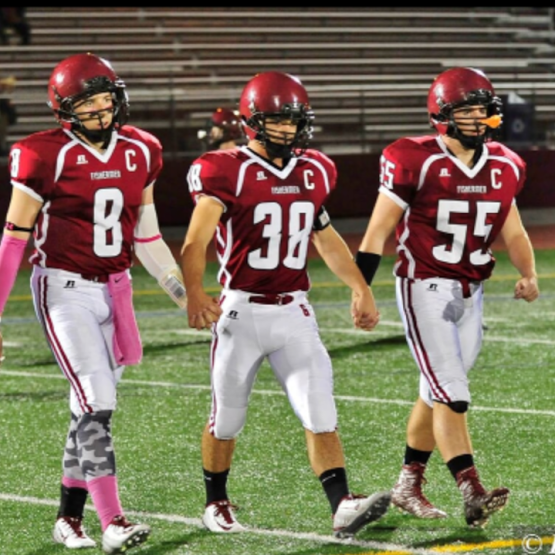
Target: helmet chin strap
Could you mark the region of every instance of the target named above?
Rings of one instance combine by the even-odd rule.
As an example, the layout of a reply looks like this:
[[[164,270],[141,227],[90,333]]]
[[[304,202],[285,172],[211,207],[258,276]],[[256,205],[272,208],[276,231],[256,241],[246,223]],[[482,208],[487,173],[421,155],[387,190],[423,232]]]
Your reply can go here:
[[[457,129],[455,133],[453,134],[453,138],[457,139],[461,143],[464,148],[469,149],[476,149],[483,145],[485,141],[485,134],[480,135],[476,136],[468,136],[463,134]]]
[[[277,158],[281,159],[286,158],[290,158],[292,155],[292,149],[294,145],[294,142],[289,144],[283,144],[275,143],[266,138],[262,143],[269,157],[273,159]]]
[[[94,144],[103,143],[101,148],[106,149],[109,144],[116,122],[115,123],[116,110],[114,110],[112,119],[110,125],[99,130],[92,130],[87,128],[82,121],[72,123],[72,130],[77,132],[83,136],[89,141]],[[102,124],[102,120],[99,112],[95,112],[87,121],[97,118],[101,126]]]
[[[467,149],[471,149],[475,150],[481,147],[485,142],[486,138],[488,134],[487,129],[483,134],[479,135],[471,136],[463,134],[457,126],[453,121],[451,121],[447,132],[447,135],[459,141],[463,147]],[[478,122],[475,127],[478,129]]]
[[[113,121],[107,128],[100,130],[92,130],[88,129],[81,124],[73,124],[72,129],[82,135],[90,142],[94,144],[103,143],[102,147],[103,149],[107,148],[111,138],[114,126]]]

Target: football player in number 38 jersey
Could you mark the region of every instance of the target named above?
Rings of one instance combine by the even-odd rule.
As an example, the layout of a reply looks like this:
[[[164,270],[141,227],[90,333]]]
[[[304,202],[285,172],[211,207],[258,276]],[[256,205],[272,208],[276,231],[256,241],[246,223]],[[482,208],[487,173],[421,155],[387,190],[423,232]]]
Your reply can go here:
[[[239,109],[249,140],[245,147],[208,152],[193,162],[188,173],[188,184],[195,206],[183,247],[182,266],[188,299],[189,326],[198,329],[212,327],[211,369],[212,405],[209,420],[202,436],[202,459],[206,490],[206,502],[203,523],[213,533],[241,532],[246,528],[237,521],[226,487],[236,440],[246,421],[248,401],[261,363],[267,358],[295,413],[303,425],[312,469],[319,478],[330,503],[335,535],[351,536],[368,523],[377,520],[386,512],[390,499],[390,492],[378,492],[370,496],[352,495],[348,488],[344,457],[337,430],[337,416],[333,393],[333,378],[330,358],[319,336],[315,315],[307,296],[310,284],[307,268],[308,247],[312,241],[329,268],[354,291],[352,314],[355,326],[370,331],[379,321],[373,297],[347,246],[330,224],[324,205],[336,184],[335,164],[323,153],[306,148],[312,133],[313,115],[305,88],[296,77],[280,72],[266,72],[257,75],[247,83],[241,96]],[[219,300],[207,296],[202,286],[207,246],[214,237],[220,264],[219,281],[223,288]]]
[[[495,261],[490,247],[498,235],[504,239],[511,260],[521,276],[514,289],[515,298],[533,302],[539,294],[532,246],[521,221],[515,199],[525,182],[526,170],[524,161],[513,151],[491,138],[501,123],[501,103],[485,73],[472,68],[456,67],[441,73],[432,83],[428,96],[428,110],[431,126],[439,132],[430,136],[402,138],[383,149],[379,194],[356,259],[369,284],[379,264],[386,240],[395,228],[397,243],[397,259],[394,269],[398,307],[404,324],[408,344],[420,370],[420,395],[409,417],[404,462],[400,476],[392,491],[392,503],[406,512],[422,518],[443,518],[446,513],[432,505],[421,491],[426,464],[436,445],[462,493],[466,521],[469,526],[484,526],[492,513],[504,507],[510,491],[502,486],[487,492],[477,474],[465,414],[471,402],[467,374],[478,356],[482,341],[483,282],[491,276]]]
[[[117,75],[109,62],[93,54],[86,53],[69,56],[54,68],[48,84],[49,104],[59,124],[58,128],[33,134],[13,145],[10,156],[12,195],[0,251],[0,316],[12,287],[31,231],[34,241],[32,287],[35,309],[55,358],[70,384],[71,420],[64,453],[60,505],[54,529],[54,540],[72,549],[91,547],[96,543],[85,533],[82,523],[84,506],[89,493],[103,527],[102,546],[105,553],[119,553],[144,541],[151,531],[147,525],[128,523],[119,500],[111,428],[112,414],[116,407],[116,388],[126,364],[137,364],[143,354],[132,302],[130,271],[133,249],[144,266],[180,307],[185,308],[185,296],[180,269],[160,234],[153,199],[153,188],[162,168],[162,150],[159,141],[149,133],[126,124],[128,113],[128,99],[125,84]]]

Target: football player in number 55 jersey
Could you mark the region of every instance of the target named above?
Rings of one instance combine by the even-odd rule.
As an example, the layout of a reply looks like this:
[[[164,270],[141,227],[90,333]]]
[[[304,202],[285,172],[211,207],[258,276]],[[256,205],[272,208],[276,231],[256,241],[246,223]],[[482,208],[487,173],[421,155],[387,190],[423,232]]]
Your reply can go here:
[[[310,284],[307,268],[308,249],[311,240],[330,269],[354,291],[352,313],[355,326],[369,330],[377,324],[378,318],[373,298],[345,243],[330,224],[324,204],[336,184],[336,165],[323,153],[306,147],[311,136],[313,115],[306,90],[296,77],[281,72],[267,72],[256,75],[243,90],[239,108],[249,141],[246,147],[205,153],[192,164],[188,173],[188,184],[195,206],[183,247],[182,266],[188,299],[189,326],[198,329],[212,327],[211,369],[212,405],[209,419],[202,438],[202,459],[206,490],[206,505],[202,523],[215,533],[242,532],[245,528],[236,519],[226,486],[236,439],[245,424],[249,397],[262,361],[267,358],[295,413],[303,425],[312,469],[319,478],[330,503],[335,535],[351,536],[368,523],[379,519],[389,507],[390,495],[388,491],[368,496],[353,496],[348,488],[344,457],[337,430],[337,417],[333,394],[333,378],[330,358],[320,338],[314,312],[307,296]],[[202,286],[207,246],[214,237],[220,264],[219,281],[223,288],[219,301],[207,295]]]
[[[456,67],[439,74],[431,85],[428,96],[428,110],[431,126],[437,130],[437,135],[402,138],[385,148],[382,156],[379,194],[356,259],[369,284],[378,266],[386,240],[395,229],[397,244],[397,259],[394,269],[398,307],[404,324],[408,344],[420,371],[420,394],[408,421],[404,462],[399,479],[392,492],[392,502],[401,509],[420,518],[444,518],[446,513],[432,505],[421,491],[427,462],[436,445],[462,493],[466,521],[469,526],[484,526],[492,513],[504,507],[510,491],[502,486],[489,491],[483,487],[476,469],[465,416],[471,402],[467,374],[478,356],[482,341],[483,282],[490,277],[496,261],[490,247],[498,235],[504,239],[511,260],[521,276],[514,289],[515,298],[533,302],[539,294],[532,246],[521,221],[515,199],[525,182],[526,166],[520,156],[491,137],[501,123],[501,102],[484,72],[472,68]]]
[[[141,361],[142,347],[133,309],[130,273],[134,250],[143,265],[180,307],[185,308],[186,298],[180,270],[160,233],[153,198],[153,188],[162,168],[162,149],[159,141],[150,133],[126,124],[128,112],[127,88],[107,60],[88,52],[67,57],[54,68],[48,84],[49,105],[59,124],[57,128],[33,134],[13,145],[10,154],[12,194],[0,251],[0,316],[15,279],[28,238],[33,232],[32,287],[35,309],[53,354],[70,385],[71,420],[64,453],[60,505],[54,529],[54,540],[72,549],[91,547],[96,543],[85,533],[82,522],[87,495],[91,496],[102,526],[102,546],[105,553],[119,553],[146,540],[150,532],[148,525],[128,523],[120,504],[111,429],[112,414],[116,407],[116,387],[126,365]]]

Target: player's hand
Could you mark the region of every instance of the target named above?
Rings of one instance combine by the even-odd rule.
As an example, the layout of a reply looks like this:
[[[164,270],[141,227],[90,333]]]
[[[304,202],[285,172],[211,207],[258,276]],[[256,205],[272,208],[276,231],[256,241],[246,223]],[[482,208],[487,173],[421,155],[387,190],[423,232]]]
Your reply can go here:
[[[354,326],[365,331],[370,331],[375,328],[379,321],[380,315],[377,309],[371,289],[369,288],[361,293],[354,291],[352,295],[351,312]]]
[[[531,302],[537,299],[539,295],[539,289],[536,277],[529,278],[524,277],[517,281],[515,286],[514,295],[514,299],[523,299],[528,302]]]
[[[200,292],[196,294],[192,294],[188,291],[188,300],[187,307],[189,327],[199,330],[206,329],[210,329],[213,323],[217,322],[222,312],[217,298],[211,297],[204,292]]]

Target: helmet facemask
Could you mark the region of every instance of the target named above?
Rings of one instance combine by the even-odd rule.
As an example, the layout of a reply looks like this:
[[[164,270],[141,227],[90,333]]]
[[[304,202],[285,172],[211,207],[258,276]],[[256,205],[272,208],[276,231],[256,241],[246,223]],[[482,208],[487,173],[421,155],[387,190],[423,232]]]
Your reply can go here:
[[[459,141],[464,148],[469,149],[477,149],[487,142],[496,138],[500,129],[502,121],[502,102],[500,98],[493,95],[490,91],[483,89],[478,89],[468,93],[464,102],[455,104],[447,103],[441,105],[439,114],[431,114],[431,121],[437,128],[438,124],[445,129],[445,134]],[[486,107],[487,111],[487,116],[483,119],[475,119],[474,117],[470,123],[474,123],[477,133],[476,135],[467,135],[460,129],[454,116],[455,110],[465,106],[477,106],[480,105]],[[480,126],[486,125],[485,131],[480,134]]]
[[[255,138],[265,149],[270,158],[287,158],[300,155],[305,152],[312,137],[314,115],[313,111],[302,103],[295,102],[284,104],[278,113],[264,113],[257,110],[253,103],[249,108],[252,116],[244,121],[244,125],[256,133]],[[267,120],[287,120],[296,126],[296,131],[292,133],[277,132],[266,127]]]
[[[126,123],[129,115],[129,102],[124,82],[120,79],[113,81],[106,76],[98,76],[87,81],[84,85],[84,90],[78,94],[62,98],[55,92],[60,107],[55,111],[60,122],[70,123],[72,131],[77,132],[93,143],[103,142],[106,146],[111,138],[114,129],[118,129]],[[101,93],[110,93],[112,97],[112,120],[110,125],[100,130],[90,130],[83,123],[83,114],[77,114],[74,109],[87,98]],[[88,112],[88,120],[96,118],[101,119],[101,114],[107,110]]]

